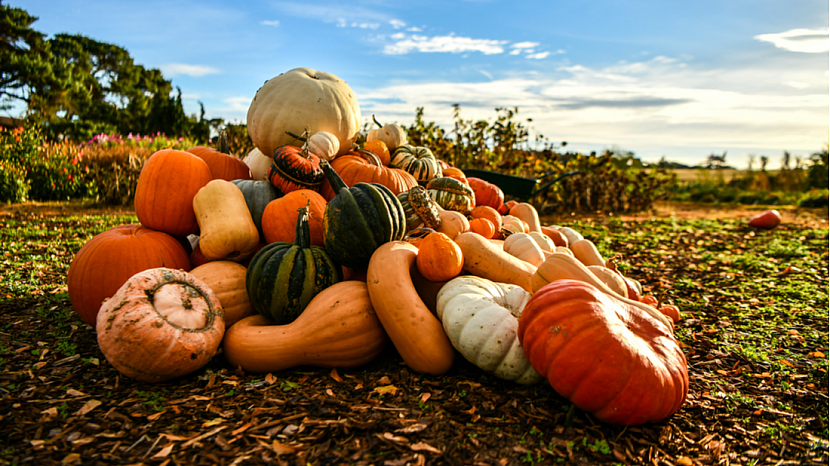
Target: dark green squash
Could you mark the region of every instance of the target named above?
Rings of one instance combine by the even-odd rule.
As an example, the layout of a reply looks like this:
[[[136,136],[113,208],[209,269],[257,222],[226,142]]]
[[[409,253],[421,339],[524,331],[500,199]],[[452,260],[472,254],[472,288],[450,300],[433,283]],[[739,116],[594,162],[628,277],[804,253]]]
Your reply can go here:
[[[264,237],[261,221],[263,213],[267,205],[272,201],[281,197],[283,194],[270,183],[266,181],[259,181],[239,179],[230,181],[242,191],[242,192],[255,225],[259,232],[261,241]]]
[[[432,179],[438,177],[442,176],[442,170],[440,165],[431,150],[427,147],[405,144],[400,146],[395,150],[388,167],[403,169],[408,172],[417,180],[419,184],[424,185]]]
[[[250,301],[256,310],[261,314],[271,318],[281,325],[293,322],[302,312],[314,296],[324,289],[342,280],[342,269],[323,248],[310,245],[310,237],[308,221],[308,207],[302,207],[298,216],[295,243],[276,242],[266,245],[251,260],[246,275],[246,287]]]
[[[354,268],[368,265],[369,260],[376,249],[385,243],[402,239],[406,231],[406,220],[403,207],[391,190],[381,184],[359,182],[349,189],[328,162],[322,161],[321,166],[329,183],[336,194],[327,205],[323,216],[324,247],[334,260],[345,266]]]

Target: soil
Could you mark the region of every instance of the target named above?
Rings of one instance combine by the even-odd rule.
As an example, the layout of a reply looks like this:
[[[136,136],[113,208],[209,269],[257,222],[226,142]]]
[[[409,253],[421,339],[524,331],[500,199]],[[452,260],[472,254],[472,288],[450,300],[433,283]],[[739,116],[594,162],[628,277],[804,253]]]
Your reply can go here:
[[[6,348],[0,378],[0,464],[147,464],[172,465],[321,464],[396,465],[650,464],[655,465],[828,464],[827,426],[828,398],[827,380],[813,387],[779,391],[761,379],[738,378],[735,369],[761,374],[765,369],[736,355],[721,353],[703,328],[713,323],[701,315],[677,323],[696,332],[696,345],[683,348],[689,358],[689,393],[683,408],[664,421],[637,426],[610,426],[575,408],[546,383],[525,387],[490,376],[460,357],[446,376],[427,376],[410,371],[391,344],[379,358],[361,369],[337,370],[303,367],[274,374],[251,374],[231,369],[221,353],[199,372],[167,383],[150,385],[121,376],[99,352],[94,330],[77,319],[68,321],[75,353],[62,353],[49,338],[61,330],[59,321],[48,318],[49,313],[72,309],[66,297],[35,295],[28,299],[0,300],[0,341]],[[25,219],[71,214],[132,214],[131,209],[103,208],[79,204],[48,203],[2,206],[0,219]],[[651,212],[620,217],[633,223],[654,216],[714,219],[753,215],[761,210],[661,204]],[[714,382],[740,389],[745,396],[786,398],[793,411],[757,410],[731,405],[707,388]],[[794,230],[827,226],[827,211],[781,208],[784,219]],[[573,219],[602,220],[609,215],[565,215],[544,218],[546,224]],[[669,271],[638,277],[647,287],[672,278]],[[774,443],[761,434],[777,426],[782,432]],[[41,277],[59,284],[66,278],[57,274]],[[694,277],[705,284],[706,276]],[[639,259],[648,260],[647,251]]]

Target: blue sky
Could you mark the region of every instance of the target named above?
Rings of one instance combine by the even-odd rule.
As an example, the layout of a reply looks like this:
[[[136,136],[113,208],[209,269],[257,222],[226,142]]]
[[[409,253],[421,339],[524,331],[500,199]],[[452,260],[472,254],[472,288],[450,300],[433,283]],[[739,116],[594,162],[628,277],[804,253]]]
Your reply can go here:
[[[615,149],[631,151],[644,160],[657,161],[661,157],[690,164],[700,163],[710,154],[727,152],[727,163],[745,169],[749,154],[769,156],[771,168],[778,166],[783,150],[803,158],[823,148],[829,138],[828,1],[728,0],[685,2],[646,0],[507,1],[485,0],[396,2],[384,0],[313,2],[273,1],[227,1],[13,0],[6,2],[40,18],[32,27],[50,36],[62,32],[81,34],[126,48],[137,62],[148,68],[158,68],[182,90],[186,111],[195,113],[203,101],[208,116],[244,122],[247,109],[258,88],[268,79],[299,66],[330,72],[344,79],[356,93],[365,121],[374,114],[383,122],[413,123],[416,107],[425,108],[425,119],[451,128],[452,104],[459,103],[464,119],[494,119],[496,107],[519,107],[519,119],[532,118],[531,129],[553,141],[567,141],[571,150],[585,152]]]

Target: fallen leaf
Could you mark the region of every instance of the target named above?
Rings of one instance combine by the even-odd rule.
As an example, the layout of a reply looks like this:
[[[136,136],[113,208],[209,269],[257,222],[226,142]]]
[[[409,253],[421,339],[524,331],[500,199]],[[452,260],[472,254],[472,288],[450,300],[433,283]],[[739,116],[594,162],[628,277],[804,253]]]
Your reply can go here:
[[[405,434],[416,433],[425,430],[428,426],[427,424],[417,423],[418,424],[413,424],[406,427],[395,430],[394,433]]]
[[[78,397],[85,396],[87,395],[77,390],[72,389],[68,389],[66,392],[68,395]]]
[[[393,385],[386,385],[384,386],[380,386],[375,388],[373,391],[376,392],[381,395],[390,394],[394,396],[397,392],[398,388]]]
[[[693,466],[693,462],[691,458],[687,456],[682,456],[676,460],[676,466]]]
[[[242,426],[231,432],[232,436],[235,436],[243,432],[252,426],[253,425],[249,422]]]
[[[149,421],[153,421],[157,419],[163,415],[168,410],[164,410],[148,416],[147,418]]]
[[[330,389],[326,389],[325,391],[327,395],[333,397],[335,396],[332,390]]]
[[[216,419],[204,422],[202,425],[203,428],[208,427],[212,427],[221,423],[225,420],[221,418],[216,418]]]
[[[331,378],[338,382],[343,382],[343,380],[338,373],[336,369],[337,368],[333,368],[330,374]]]
[[[190,440],[190,437],[184,437],[171,434],[162,433],[161,435],[168,439],[167,440],[171,442],[180,441],[185,441]]]
[[[436,454],[442,454],[442,451],[428,444],[421,442],[409,446],[412,451],[425,451]]]
[[[83,416],[102,404],[102,402],[95,400],[89,400],[74,414],[78,416]]]
[[[423,404],[424,403],[431,397],[431,393],[427,392],[428,393],[423,393],[420,398],[420,400]]]
[[[297,383],[300,384],[301,384],[307,381],[310,377],[309,375],[305,375],[299,379]]]
[[[269,373],[265,376],[265,379],[264,379],[269,385],[273,385],[277,380],[277,379],[273,374]]]
[[[277,455],[292,454],[296,452],[298,448],[292,446],[286,445],[274,440],[272,443],[272,448]]]
[[[790,362],[784,359],[782,359],[779,361],[782,365],[783,364],[790,367],[794,367],[794,365]]]
[[[65,465],[66,465],[74,463],[80,461],[81,457],[81,455],[77,453],[70,453],[60,462]]]
[[[380,385],[387,385],[391,384],[391,381],[388,376],[383,376],[376,382]]]
[[[56,407],[52,407],[41,412],[41,414],[43,414],[52,417],[57,416],[58,412]]]
[[[386,440],[387,440],[398,443],[408,443],[408,439],[404,437],[396,436],[391,433],[387,432],[385,432],[381,437]]]
[[[176,444],[171,442],[164,446],[160,451],[155,454],[152,458],[165,458],[171,453],[173,448]]]

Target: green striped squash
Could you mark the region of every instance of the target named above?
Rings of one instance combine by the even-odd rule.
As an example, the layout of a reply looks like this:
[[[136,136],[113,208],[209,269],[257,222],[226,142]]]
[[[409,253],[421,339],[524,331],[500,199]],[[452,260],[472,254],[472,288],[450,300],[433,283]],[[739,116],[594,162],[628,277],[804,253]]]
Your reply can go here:
[[[428,183],[426,188],[429,195],[439,206],[446,210],[453,210],[468,216],[475,205],[475,195],[471,187],[455,178],[447,177],[439,177],[433,179]]]
[[[426,147],[404,144],[395,150],[388,167],[403,169],[412,175],[421,185],[425,185],[429,181],[434,178],[442,176],[442,171],[440,165],[431,150]]]
[[[327,161],[322,161],[321,166],[329,183],[336,194],[327,204],[323,218],[324,242],[325,249],[336,262],[348,267],[360,267],[368,265],[369,260],[376,249],[385,243],[402,239],[406,231],[406,219],[400,202],[390,189],[380,184],[357,182],[350,189]]]
[[[266,245],[251,260],[246,275],[246,287],[251,303],[259,313],[273,319],[281,325],[293,322],[303,311],[314,296],[327,287],[342,280],[342,269],[323,248],[310,245],[310,237],[308,221],[308,207],[302,207],[297,222],[295,243],[277,242]]]

